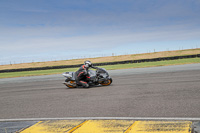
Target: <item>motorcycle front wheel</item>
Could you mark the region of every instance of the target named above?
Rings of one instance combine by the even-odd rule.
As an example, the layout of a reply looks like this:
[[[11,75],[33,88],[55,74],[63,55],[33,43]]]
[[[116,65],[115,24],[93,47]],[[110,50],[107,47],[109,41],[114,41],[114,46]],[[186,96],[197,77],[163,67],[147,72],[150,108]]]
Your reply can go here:
[[[101,83],[100,84],[104,86],[107,86],[111,84],[112,82],[112,78],[109,79]]]
[[[76,88],[76,86],[70,85],[66,83],[64,84],[69,88]],[[74,81],[70,81],[71,84],[74,84],[76,82]]]

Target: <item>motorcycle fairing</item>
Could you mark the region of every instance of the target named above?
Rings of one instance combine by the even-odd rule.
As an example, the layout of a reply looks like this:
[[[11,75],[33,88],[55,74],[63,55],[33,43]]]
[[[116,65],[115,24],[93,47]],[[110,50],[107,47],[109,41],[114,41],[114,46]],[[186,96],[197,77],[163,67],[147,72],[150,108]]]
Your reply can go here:
[[[75,80],[75,72],[67,72],[63,73],[63,76],[71,80]]]

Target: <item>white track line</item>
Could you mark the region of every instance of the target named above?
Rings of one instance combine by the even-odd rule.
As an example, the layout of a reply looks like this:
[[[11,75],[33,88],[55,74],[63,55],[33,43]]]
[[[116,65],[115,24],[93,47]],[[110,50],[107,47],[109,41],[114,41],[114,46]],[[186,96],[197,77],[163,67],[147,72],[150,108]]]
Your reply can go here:
[[[174,117],[176,118],[170,117],[64,117],[62,118],[27,118],[11,119],[0,119],[0,122],[18,121],[34,121],[51,120],[110,120],[108,119],[117,120],[155,120],[166,121],[166,120],[170,121],[174,120],[175,121],[181,120],[179,121],[200,121],[200,118],[178,118]]]

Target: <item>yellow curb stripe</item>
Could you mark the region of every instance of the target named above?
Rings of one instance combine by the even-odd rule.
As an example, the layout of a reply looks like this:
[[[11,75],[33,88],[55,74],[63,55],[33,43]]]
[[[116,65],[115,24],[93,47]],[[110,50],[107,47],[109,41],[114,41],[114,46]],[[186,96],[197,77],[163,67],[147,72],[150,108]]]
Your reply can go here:
[[[47,121],[40,121],[37,123],[25,129],[23,129],[17,132],[24,133],[156,133],[191,133],[192,129],[192,122],[190,121],[145,121],[125,120],[51,120]]]
[[[73,132],[80,127],[87,122],[89,121],[87,120],[85,120],[85,121],[73,128],[69,131],[66,133],[72,133]]]
[[[56,133],[54,132],[59,133],[66,133],[66,132],[71,130],[74,126],[75,127],[84,121],[85,120],[50,120],[48,121],[41,121],[26,129],[20,132],[21,133]]]
[[[124,133],[129,133],[132,128],[139,122],[135,121]]]
[[[192,122],[188,121],[138,121],[136,125],[128,132],[131,133],[156,133],[154,132],[159,133],[191,133],[191,126]]]
[[[134,120],[89,120],[88,122],[73,132],[74,133],[122,133],[131,126],[134,122]]]

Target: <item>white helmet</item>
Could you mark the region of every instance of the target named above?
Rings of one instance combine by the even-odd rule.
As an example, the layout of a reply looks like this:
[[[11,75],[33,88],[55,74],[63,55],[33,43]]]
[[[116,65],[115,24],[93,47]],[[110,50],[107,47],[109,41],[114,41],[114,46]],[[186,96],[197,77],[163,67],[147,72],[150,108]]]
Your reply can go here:
[[[84,64],[86,67],[87,68],[91,67],[92,65],[91,61],[85,61]]]

